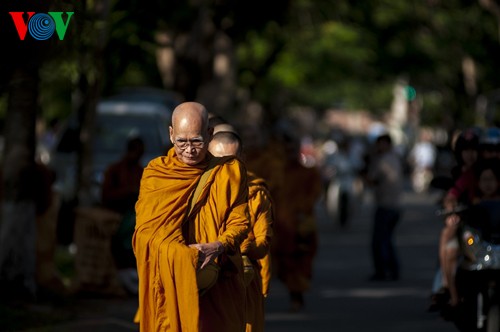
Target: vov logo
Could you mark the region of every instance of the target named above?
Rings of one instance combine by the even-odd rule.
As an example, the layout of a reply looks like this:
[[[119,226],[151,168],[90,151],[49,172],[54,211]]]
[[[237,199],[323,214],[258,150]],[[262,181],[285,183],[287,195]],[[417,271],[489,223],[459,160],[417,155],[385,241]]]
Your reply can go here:
[[[27,21],[23,19],[24,12],[9,12],[13,20],[19,36],[20,40],[25,40],[27,32],[36,40],[46,40],[52,37],[55,31],[60,41],[63,40],[65,36],[67,29],[74,12],[66,12],[66,21],[63,20],[63,12],[48,12],[47,14],[43,13],[27,12]]]

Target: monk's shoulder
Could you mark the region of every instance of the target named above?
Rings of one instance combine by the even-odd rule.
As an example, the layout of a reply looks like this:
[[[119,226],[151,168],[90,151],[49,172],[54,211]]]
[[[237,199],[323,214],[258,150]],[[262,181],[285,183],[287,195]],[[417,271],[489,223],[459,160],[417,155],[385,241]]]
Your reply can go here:
[[[165,156],[159,156],[154,158],[149,161],[146,167],[146,169],[153,170],[158,168],[159,167],[163,167],[167,164],[166,159],[169,157]]]
[[[225,157],[219,157],[217,161],[219,166],[218,176],[216,176],[219,180],[226,181],[237,181],[246,184],[247,179],[246,176],[247,172],[244,164],[241,160],[234,156],[229,156]]]
[[[156,182],[160,181],[161,182],[165,175],[169,173],[168,161],[166,156],[159,156],[149,161],[146,167],[144,168],[141,182],[145,185],[147,184],[154,187]]]
[[[236,169],[244,169],[244,165],[242,161],[238,157],[234,156],[226,156],[224,157],[213,157],[218,159],[217,163],[223,168]]]

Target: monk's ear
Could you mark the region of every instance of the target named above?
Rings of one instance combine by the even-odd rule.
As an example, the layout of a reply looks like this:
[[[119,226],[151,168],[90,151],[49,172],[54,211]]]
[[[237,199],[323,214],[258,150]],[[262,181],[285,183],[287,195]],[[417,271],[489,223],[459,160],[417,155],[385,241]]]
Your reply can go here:
[[[170,139],[173,145],[174,140],[173,137],[173,127],[171,126],[169,126],[169,131]]]

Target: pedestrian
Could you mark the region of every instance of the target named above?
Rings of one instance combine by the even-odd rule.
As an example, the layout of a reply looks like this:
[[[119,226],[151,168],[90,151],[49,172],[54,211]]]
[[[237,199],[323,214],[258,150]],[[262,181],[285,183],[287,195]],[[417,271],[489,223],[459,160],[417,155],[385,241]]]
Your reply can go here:
[[[421,129],[419,139],[410,151],[408,160],[411,167],[411,181],[413,189],[416,193],[423,193],[427,190],[433,177],[433,170],[436,159],[436,155],[437,151],[435,146],[432,141],[432,133],[427,129]]]
[[[132,238],[135,227],[135,204],[138,198],[141,178],[143,173],[144,168],[141,161],[145,148],[142,138],[138,137],[132,137],[127,142],[126,149],[124,154],[121,159],[108,166],[104,173],[102,189],[102,202],[104,207],[114,211],[121,215],[121,221],[116,232],[111,241],[111,249],[114,261],[116,265],[119,280],[126,291],[136,296],[138,289],[138,281],[136,261],[132,246]]]
[[[49,298],[55,296],[56,298],[67,294],[67,288],[64,284],[62,276],[56,264],[57,241],[56,236],[57,214],[59,206],[59,198],[53,187],[55,179],[55,173],[37,159],[32,174],[34,178],[33,187],[35,191],[36,231],[36,272],[37,296],[40,300],[46,296]]]
[[[184,102],[173,110],[170,136],[173,146],[166,155],[153,159],[144,170],[136,210],[137,217],[133,243],[139,275],[139,308],[136,318],[140,323],[140,331],[209,331],[236,332],[245,330],[245,290],[240,246],[248,232],[247,198],[248,194],[246,168],[236,157],[215,158],[207,151],[212,132],[208,125],[208,112],[202,104],[194,102]]]
[[[47,127],[42,134],[40,138],[40,143],[47,151],[51,151],[54,149],[56,142],[56,138],[59,130],[60,124],[60,120],[56,118],[52,118],[49,122]]]
[[[401,207],[400,203],[403,190],[403,175],[402,162],[401,158],[393,148],[392,140],[390,134],[382,134],[375,140],[375,154],[369,166],[367,177],[368,183],[371,184],[374,190],[375,206],[374,218],[373,222],[371,247],[374,269],[374,274],[369,278],[374,281],[385,280],[398,280],[400,276],[400,266],[396,248],[394,244],[394,232],[401,216]]]
[[[285,178],[275,195],[272,191],[275,202],[276,217],[274,229],[275,233],[271,254],[276,270],[276,274],[279,280],[284,283],[288,291],[290,300],[290,312],[297,312],[303,309],[305,305],[304,293],[310,289],[313,273],[313,263],[317,252],[318,238],[314,208],[322,193],[322,179],[319,170],[314,167],[305,167],[300,161],[300,140],[295,134],[287,131],[282,133],[281,144],[285,154],[284,167],[274,171],[281,172]]]
[[[243,256],[245,271],[246,297],[246,332],[253,332],[264,331],[264,299],[268,293],[271,276],[270,258],[269,254],[273,233],[272,227],[274,218],[272,198],[265,180],[248,171],[248,184],[249,192],[248,203],[250,219],[250,233],[241,246],[241,252]],[[230,155],[234,155],[243,158],[242,143],[238,134],[233,131],[219,131],[218,125],[214,129],[215,133],[209,145],[209,150],[215,157],[222,157]],[[226,124],[221,124],[222,128],[227,128]]]
[[[452,210],[456,204],[467,204],[472,198],[472,194],[474,191],[475,181],[474,166],[478,157],[479,141],[479,136],[473,128],[467,128],[459,133],[453,145],[453,150],[456,161],[456,166],[451,169],[451,179],[454,185],[460,179],[456,188],[449,190],[443,200],[444,207]],[[459,243],[455,236],[457,226],[452,222],[445,222],[440,232],[439,249],[439,268],[436,274],[432,291],[431,300],[429,311],[439,310],[450,301],[450,297],[448,279],[453,275],[456,268],[456,259],[459,247]],[[471,192],[470,196],[466,188]]]

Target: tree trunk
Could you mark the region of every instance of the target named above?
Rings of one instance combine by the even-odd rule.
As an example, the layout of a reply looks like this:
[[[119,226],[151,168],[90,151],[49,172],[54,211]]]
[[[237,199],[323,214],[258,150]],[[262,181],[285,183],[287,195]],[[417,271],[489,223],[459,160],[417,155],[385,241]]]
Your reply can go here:
[[[82,37],[79,65],[80,75],[78,85],[73,100],[79,121],[80,129],[80,145],[78,169],[78,204],[82,206],[87,206],[92,205],[93,201],[91,191],[93,176],[92,172],[93,168],[92,149],[92,136],[96,114],[96,107],[102,91],[104,67],[104,50],[107,44],[107,20],[109,15],[110,5],[110,0],[100,0],[96,1],[82,1],[81,6],[82,12],[86,12],[88,16],[83,20],[79,21],[80,29],[94,37],[90,39],[88,36]]]
[[[211,79],[207,82],[203,82],[199,89],[197,98],[206,105],[208,109],[229,120],[234,122],[234,111],[236,100],[236,65],[233,42],[228,36],[219,30],[215,35],[213,49],[214,56],[211,65],[208,69],[212,71]]]
[[[35,291],[35,271],[36,215],[35,194],[36,186],[34,157],[35,149],[35,123],[37,107],[38,87],[38,69],[36,65],[20,65],[14,70],[10,81],[8,107],[5,128],[5,146],[2,172],[3,198],[0,228],[0,292],[3,298],[13,296],[20,298],[33,296]]]
[[[176,35],[173,41],[175,56],[174,90],[179,91],[188,100],[196,100],[202,102],[208,110],[223,116],[228,116],[234,109],[236,90],[236,69],[234,47],[231,39],[215,25],[210,8],[207,4],[201,4],[198,9],[197,19],[193,22],[190,31]]]

